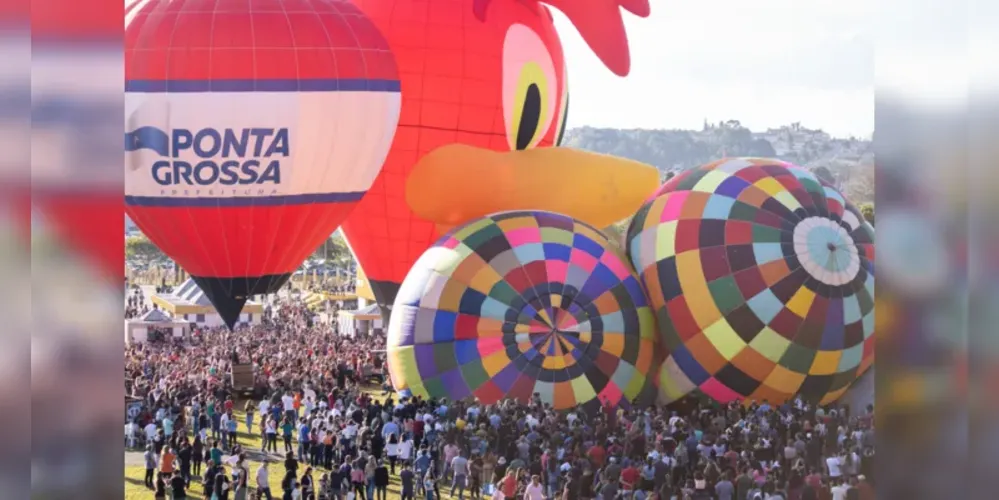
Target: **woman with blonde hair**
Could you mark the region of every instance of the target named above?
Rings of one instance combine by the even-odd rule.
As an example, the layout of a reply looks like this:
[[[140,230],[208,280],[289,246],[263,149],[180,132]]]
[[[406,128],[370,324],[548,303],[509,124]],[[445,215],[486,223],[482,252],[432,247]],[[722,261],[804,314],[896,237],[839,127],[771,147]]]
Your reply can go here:
[[[374,499],[375,485],[375,474],[377,466],[374,456],[369,456],[365,465],[364,469],[367,499],[370,500]]]
[[[505,497],[513,497],[516,495],[518,487],[518,482],[515,470],[508,469],[505,477],[501,479],[497,485],[497,489],[500,490]]]
[[[496,458],[492,451],[493,450],[488,450],[483,458],[482,462],[481,483],[484,484],[491,484],[494,480],[493,476],[496,463]]]

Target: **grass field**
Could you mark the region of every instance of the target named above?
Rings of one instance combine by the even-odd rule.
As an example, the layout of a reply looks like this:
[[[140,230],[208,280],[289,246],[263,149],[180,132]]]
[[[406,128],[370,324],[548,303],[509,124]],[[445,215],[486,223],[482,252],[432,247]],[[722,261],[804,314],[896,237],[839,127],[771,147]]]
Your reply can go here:
[[[124,498],[128,500],[149,499],[153,498],[153,491],[146,488],[143,484],[145,469],[143,465],[127,465],[131,463],[141,463],[141,452],[125,452],[139,455],[139,462],[126,460],[126,464],[124,472]],[[244,411],[234,409],[243,405],[241,403],[234,406],[233,414],[240,423],[237,441],[243,449],[259,450],[261,446],[260,436],[255,432],[251,434],[246,433]],[[274,457],[274,462],[268,463],[268,470],[272,493],[281,499],[280,483],[284,475],[284,469],[283,462]],[[393,475],[388,491],[388,499],[400,499],[400,487],[398,475]],[[188,491],[189,498],[203,498],[203,490],[200,479],[192,479],[191,487]],[[249,461],[251,492],[255,486],[254,475],[259,462],[251,459]],[[319,478],[325,470],[320,468],[313,471],[313,479],[314,485],[318,486]],[[370,390],[369,393],[374,397],[380,399],[381,390]],[[283,450],[283,444],[279,438],[278,449]],[[228,473],[232,468],[226,467]]]

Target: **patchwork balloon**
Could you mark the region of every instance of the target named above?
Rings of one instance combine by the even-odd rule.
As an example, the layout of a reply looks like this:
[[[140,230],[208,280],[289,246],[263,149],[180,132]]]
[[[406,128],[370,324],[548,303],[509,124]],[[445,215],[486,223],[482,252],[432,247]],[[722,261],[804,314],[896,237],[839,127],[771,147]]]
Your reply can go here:
[[[657,394],[651,381],[656,343],[653,317],[638,280],[623,257],[612,250],[605,236],[593,227],[569,217],[548,212],[518,211],[490,215],[455,229],[420,256],[402,284],[395,303],[388,334],[388,365],[396,390],[418,396],[457,399],[474,396],[487,405],[506,398],[527,401],[535,394],[558,410],[605,402],[626,406],[636,401],[651,403]]]
[[[777,160],[755,159],[725,159],[682,173],[665,184],[638,212],[628,231],[628,252],[656,312],[660,338],[667,355],[659,379],[662,400],[668,403],[696,390],[722,402],[748,399],[782,401],[799,394],[811,400],[834,401],[874,362],[874,230],[841,193],[806,170]]]

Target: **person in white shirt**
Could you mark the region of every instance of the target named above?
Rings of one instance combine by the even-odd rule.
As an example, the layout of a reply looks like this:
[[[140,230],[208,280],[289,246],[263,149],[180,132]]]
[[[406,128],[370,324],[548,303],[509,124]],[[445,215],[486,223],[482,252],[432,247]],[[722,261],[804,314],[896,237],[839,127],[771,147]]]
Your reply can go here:
[[[277,424],[273,418],[269,418],[265,428],[266,440],[263,444],[264,446],[263,451],[266,452],[270,449],[276,453],[277,451]]]
[[[130,421],[125,425],[124,432],[126,440],[126,446],[131,449],[136,447],[136,436],[139,430],[137,425],[134,421]]]
[[[259,412],[262,417],[266,416],[270,408],[270,401],[266,398],[261,400],[258,406]]]
[[[712,447],[704,442],[698,443],[696,447],[701,456],[706,459],[710,458],[710,454]]]
[[[528,425],[531,429],[534,429],[540,423],[537,419],[533,414],[528,414],[525,420]]]
[[[347,424],[344,428],[342,432],[343,437],[349,441],[354,439],[357,434],[358,430],[357,424],[352,421]]]
[[[393,433],[385,438],[385,452],[388,458],[390,467],[390,474],[395,475],[395,470],[396,466],[399,461],[399,449],[401,445],[401,441],[398,435]]]
[[[259,494],[261,498],[271,498],[268,473],[266,463],[261,463],[258,467],[256,473],[256,481]]]
[[[825,458],[825,460],[829,477],[835,481],[838,482],[842,475],[841,466],[843,462],[842,457],[835,455]]]
[[[157,434],[157,427],[155,423],[151,422],[145,426],[144,431],[146,435],[147,442],[151,443],[155,438]]]
[[[671,430],[675,430],[676,426],[677,426],[678,422],[682,420],[676,413],[677,412],[673,412],[673,413],[669,419],[668,423]]]
[[[845,478],[840,478],[842,479],[834,480],[835,485],[830,489],[832,500],[846,500],[849,487]]]
[[[851,434],[853,442],[858,444],[862,443],[864,432],[860,428],[856,428]]]
[[[401,441],[398,446],[398,460],[403,464],[407,464],[411,460],[412,456],[412,452],[414,447],[414,443],[411,437],[407,436],[405,440]]]
[[[289,418],[293,418],[297,417],[294,406],[294,399],[290,393],[286,393],[281,399],[284,411]]]
[[[540,479],[538,475],[533,475],[531,479],[531,483],[526,487],[524,495],[524,500],[545,500],[544,489],[540,483]]]

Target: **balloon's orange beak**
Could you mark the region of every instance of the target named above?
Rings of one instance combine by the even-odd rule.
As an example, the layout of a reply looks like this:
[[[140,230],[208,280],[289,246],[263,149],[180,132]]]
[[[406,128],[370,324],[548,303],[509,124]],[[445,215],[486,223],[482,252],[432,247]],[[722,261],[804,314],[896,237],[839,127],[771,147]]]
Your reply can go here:
[[[493,213],[514,210],[543,210],[567,215],[599,228],[604,228],[633,214],[659,186],[659,172],[650,165],[626,159],[568,148],[538,148],[521,151],[497,152],[461,144],[451,144],[437,149],[424,156],[410,173],[406,188],[406,199],[412,211],[422,218],[436,223],[442,232],[469,221]]]

